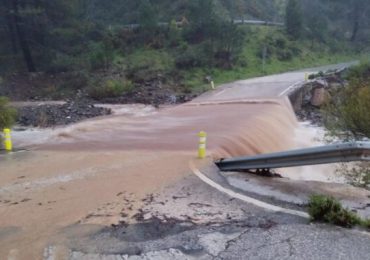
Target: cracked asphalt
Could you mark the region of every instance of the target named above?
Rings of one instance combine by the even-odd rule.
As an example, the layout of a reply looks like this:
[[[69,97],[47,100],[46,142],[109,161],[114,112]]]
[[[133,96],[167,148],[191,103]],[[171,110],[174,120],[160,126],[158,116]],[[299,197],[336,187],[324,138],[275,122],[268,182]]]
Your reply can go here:
[[[201,106],[196,102],[210,101],[215,102],[242,98],[250,100],[282,97],[290,85],[304,78],[304,71],[235,82],[201,96],[188,106],[165,110],[147,121],[124,116],[91,121],[59,131],[49,140],[64,143],[57,147],[43,147],[36,151],[1,157],[0,186],[0,259],[11,259],[77,259],[101,260],[121,259],[273,259],[370,259],[370,235],[362,230],[349,230],[321,224],[311,224],[306,218],[270,211],[231,197],[208,185],[189,170],[188,163],[193,159],[197,140],[193,138],[201,123],[212,121],[209,130],[221,129],[220,136],[230,131],[229,112],[236,111],[238,119],[249,113],[255,115],[249,104],[243,105],[243,111],[238,106],[223,104],[224,119],[223,124],[219,124],[221,110],[215,111],[213,106]],[[257,185],[250,178],[244,190],[235,186],[215,170],[205,174],[222,187],[265,202],[291,209],[305,211],[304,205],[296,200],[279,201],[273,197],[276,186],[270,194],[256,192]],[[271,128],[263,127],[249,134],[252,140],[261,130],[267,130],[258,146],[264,148],[273,142],[268,138]],[[240,125],[240,129],[250,128],[251,122],[245,117],[246,123]],[[253,104],[256,112],[262,110],[264,103]],[[101,135],[102,129],[109,130],[105,136]],[[274,132],[270,139],[274,140],[278,132]],[[210,167],[205,159],[203,167]],[[312,184],[313,190],[317,190],[317,185]],[[234,139],[234,145],[241,143]],[[283,134],[289,137],[284,129]]]
[[[308,220],[294,216],[266,211],[231,198],[198,181],[195,176],[189,176],[180,182],[152,195],[150,200],[142,209],[145,219],[140,223],[132,225],[120,225],[113,227],[100,229],[83,237],[73,237],[70,241],[69,259],[135,259],[244,259],[369,259],[370,253],[370,234],[359,230],[349,230],[322,224],[311,224]]]

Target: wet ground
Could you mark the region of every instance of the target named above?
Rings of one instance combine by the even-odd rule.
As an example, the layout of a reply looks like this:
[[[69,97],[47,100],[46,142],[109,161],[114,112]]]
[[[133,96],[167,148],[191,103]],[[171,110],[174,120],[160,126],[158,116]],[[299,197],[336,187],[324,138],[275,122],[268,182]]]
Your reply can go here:
[[[253,259],[332,259],[336,258],[365,259],[369,253],[370,235],[357,230],[347,230],[318,225],[309,225],[304,206],[305,195],[294,196],[289,192],[299,193],[299,187],[305,187],[307,192],[316,191],[317,184],[305,185],[297,181],[305,176],[297,177],[296,182],[280,181],[274,186],[267,186],[276,180],[240,175],[221,175],[212,165],[212,158],[277,151],[310,144],[298,141],[308,134],[299,135],[299,125],[295,120],[290,106],[283,96],[296,81],[305,78],[303,71],[235,83],[235,92],[230,84],[202,96],[190,103],[175,107],[168,107],[157,110],[150,107],[120,107],[114,116],[90,120],[67,127],[44,130],[36,129],[16,132],[14,136],[16,147],[26,148],[25,152],[0,155],[0,259],[11,259],[243,259],[247,257]],[[197,133],[205,129],[209,135],[209,159],[202,161],[195,160],[198,141]],[[192,160],[204,176],[195,175],[189,164]],[[321,189],[343,193],[341,188],[332,189],[321,183]],[[248,190],[248,183],[253,183],[253,190]],[[353,190],[354,198],[361,193]],[[289,197],[285,198],[276,192],[284,193]],[[317,179],[324,174],[316,174]]]
[[[81,236],[76,237],[74,232],[70,237],[70,247],[69,255],[70,259],[246,259],[301,259],[332,259],[345,256],[354,259],[366,259],[370,236],[358,230],[348,230],[320,225],[308,225],[308,220],[300,217],[268,211],[241,202],[223,194],[198,181],[194,176],[189,176],[174,185],[161,190],[160,194],[151,194],[142,209],[144,213],[144,218],[140,223],[132,225],[121,224],[116,226],[101,228]]]

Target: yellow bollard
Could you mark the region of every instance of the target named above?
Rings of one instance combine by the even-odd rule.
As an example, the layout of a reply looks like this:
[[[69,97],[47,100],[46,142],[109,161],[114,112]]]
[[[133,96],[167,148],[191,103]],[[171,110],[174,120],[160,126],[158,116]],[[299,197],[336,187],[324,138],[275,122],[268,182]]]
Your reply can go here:
[[[12,147],[11,134],[11,130],[7,128],[3,130],[4,140],[4,146],[5,150],[9,152],[12,151]]]
[[[198,136],[199,136],[200,139],[199,140],[198,157],[200,159],[204,159],[206,156],[206,145],[207,137],[207,133],[203,131],[201,131]]]
[[[211,88],[214,89],[215,89],[215,86],[214,81],[211,81]]]

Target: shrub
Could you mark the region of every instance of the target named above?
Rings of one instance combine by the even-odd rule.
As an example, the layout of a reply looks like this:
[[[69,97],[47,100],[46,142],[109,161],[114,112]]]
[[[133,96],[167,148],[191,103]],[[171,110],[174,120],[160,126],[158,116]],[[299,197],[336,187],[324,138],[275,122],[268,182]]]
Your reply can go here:
[[[280,61],[288,61],[292,60],[295,56],[300,56],[302,52],[301,48],[297,42],[289,40],[286,36],[278,32],[276,33],[272,33],[265,36],[262,40],[264,43],[258,51],[257,56],[260,56],[263,52],[264,48],[266,48],[266,57],[270,59],[271,58],[276,57]]]
[[[106,81],[102,84],[94,87],[89,91],[89,95],[93,98],[97,100],[107,98],[112,98],[120,96],[133,90],[133,85],[131,81],[117,80],[113,80],[111,79]]]
[[[294,56],[294,54],[288,49],[281,49],[283,50],[278,50],[276,54],[277,55],[277,59],[281,61],[290,61]]]
[[[189,68],[199,67],[207,65],[210,61],[209,57],[203,51],[204,49],[202,45],[196,45],[186,48],[186,50],[179,52],[175,59],[176,66],[181,69],[191,69]]]
[[[370,230],[370,219],[367,219],[362,222],[362,226],[363,226],[368,229]]]
[[[370,83],[352,83],[350,87],[343,92],[343,103],[339,107],[338,111],[342,122],[343,128],[349,130],[355,135],[365,135],[370,138],[370,117],[369,113],[370,109]]]
[[[334,96],[335,96],[331,104],[324,108],[324,111],[326,115],[325,122],[326,126],[331,130],[333,135],[340,131],[344,131],[348,135],[347,139],[354,138],[363,138],[363,136],[370,137],[370,114],[367,112],[370,111],[370,64],[361,64],[350,69],[348,73],[349,84],[347,87],[338,89]]]
[[[46,70],[50,73],[54,73],[71,71],[78,67],[79,66],[77,58],[70,55],[65,54],[57,53],[49,64],[49,65]]]
[[[348,228],[361,224],[361,219],[354,213],[348,210],[343,208],[340,202],[334,198],[321,195],[311,195],[309,203],[309,208],[308,210],[312,221],[323,222],[332,224]]]
[[[141,50],[143,49],[137,51],[126,57],[127,71],[127,76],[135,82],[143,82],[152,80],[157,78],[159,74],[163,74],[170,70],[174,67],[174,62],[171,56],[167,52],[155,50]]]
[[[113,60],[115,55],[113,49],[106,44],[102,43],[90,43],[88,57],[88,61],[91,69],[95,70],[98,69],[106,69],[109,67]]]
[[[363,63],[359,64],[361,65],[354,66],[349,69],[347,77],[350,80],[369,80],[370,78],[370,62],[367,62]]]
[[[17,111],[13,108],[9,106],[9,100],[5,97],[1,97],[0,95],[0,129],[6,128],[10,128],[15,122],[16,121]]]

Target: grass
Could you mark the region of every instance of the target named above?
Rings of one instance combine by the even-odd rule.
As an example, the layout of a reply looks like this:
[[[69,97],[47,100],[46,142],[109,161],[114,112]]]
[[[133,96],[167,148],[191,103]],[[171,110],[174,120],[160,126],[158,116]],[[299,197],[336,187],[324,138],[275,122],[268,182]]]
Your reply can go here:
[[[370,230],[370,219],[365,220],[363,222],[363,226],[366,228]]]
[[[257,27],[253,29],[248,29],[248,37],[245,43],[241,57],[238,63],[233,69],[229,70],[200,68],[185,72],[186,75],[185,84],[192,88],[197,88],[204,85],[203,79],[205,75],[209,75],[213,77],[215,84],[218,85],[237,80],[275,74],[302,69],[363,59],[366,55],[353,52],[346,52],[346,46],[338,47],[338,51],[330,50],[327,45],[331,44],[311,46],[312,42],[303,40],[298,42],[289,41],[284,35],[283,32],[278,29],[268,27]],[[269,57],[267,57],[264,68],[262,64],[262,45],[264,45],[271,49]],[[285,60],[280,57],[282,50],[293,53]],[[278,47],[279,43],[283,47]]]
[[[94,87],[89,90],[89,95],[93,98],[97,100],[99,100],[105,98],[112,98],[117,97],[123,94],[125,94],[133,90],[134,86],[133,86],[132,82],[125,80],[110,79]]]
[[[9,100],[5,97],[1,97],[0,95],[0,130],[1,132],[3,128],[10,128],[15,122],[17,115],[17,110],[9,106]]]
[[[370,229],[370,219],[363,219],[353,212],[349,210],[344,208],[338,200],[332,197],[321,195],[311,195],[308,206],[308,211],[312,222],[320,222],[327,223],[347,228],[351,228],[355,226],[361,226],[365,228]]]
[[[183,44],[175,48],[171,47],[164,47],[160,49],[154,49],[146,47],[138,48],[132,52],[126,53],[122,51],[116,51],[113,56],[113,64],[117,71],[124,71],[127,78],[136,83],[145,83],[157,78],[161,74],[169,85],[183,86],[186,91],[197,95],[209,89],[209,84],[205,80],[205,76],[211,76],[217,86],[218,85],[238,80],[308,68],[360,59],[364,55],[357,54],[348,50],[353,49],[347,42],[328,42],[324,44],[313,43],[309,40],[292,41],[288,38],[283,30],[275,27],[255,26],[249,26],[245,25],[244,29],[247,35],[241,51],[238,55],[239,59],[235,61],[233,69],[223,69],[207,66],[208,58],[197,52],[196,46],[193,45]],[[200,60],[199,67],[187,67],[179,68],[177,62],[185,50],[192,50]],[[264,68],[262,64],[262,52],[266,48],[266,58]],[[195,58],[190,55],[189,59]]]
[[[282,62],[277,60],[273,60],[267,63],[265,67],[265,72],[262,71],[262,61],[260,64],[256,63],[247,67],[236,67],[230,70],[212,69],[213,70],[205,69],[196,69],[185,73],[186,77],[185,78],[184,84],[196,92],[197,92],[201,89],[207,88],[208,85],[204,83],[204,77],[207,75],[211,75],[216,85],[219,85],[234,81],[275,74],[292,71],[301,69],[321,66],[351,61],[360,59],[360,55],[350,54],[338,54],[334,55],[330,54],[312,53],[307,59],[295,58],[288,62]]]

